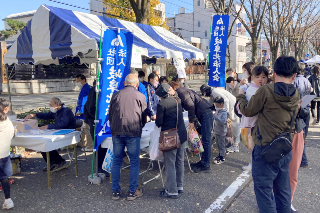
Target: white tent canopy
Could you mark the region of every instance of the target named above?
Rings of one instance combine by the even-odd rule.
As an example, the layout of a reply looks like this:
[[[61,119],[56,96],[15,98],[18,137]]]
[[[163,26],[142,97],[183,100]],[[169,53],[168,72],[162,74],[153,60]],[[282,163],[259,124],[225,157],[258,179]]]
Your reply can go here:
[[[313,64],[320,63],[320,56],[318,55],[315,56],[309,60],[304,63],[310,64]]]
[[[85,57],[86,63],[92,63],[96,62],[97,52],[99,49],[101,27],[105,30],[109,28],[113,29],[117,28],[123,30],[131,31],[133,34],[133,50],[138,50],[147,57],[183,59],[198,59],[202,60],[206,57],[206,53],[195,47],[162,27],[141,24],[105,17],[43,5],[41,5],[37,11],[6,54],[4,59],[6,64],[27,64],[30,62],[34,64],[59,64],[59,59],[68,56],[76,57],[77,56]]]

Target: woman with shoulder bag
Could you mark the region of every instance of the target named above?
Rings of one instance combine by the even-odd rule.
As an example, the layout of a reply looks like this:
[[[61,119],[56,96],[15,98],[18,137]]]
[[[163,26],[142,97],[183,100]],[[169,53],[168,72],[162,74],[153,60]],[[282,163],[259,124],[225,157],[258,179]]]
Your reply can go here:
[[[319,125],[320,113],[320,66],[317,65],[313,67],[312,72],[313,70],[313,75],[308,78],[310,79],[308,79],[310,82],[314,91],[314,93],[312,94],[317,95],[311,103],[311,111],[313,119],[313,125]],[[315,113],[315,110],[317,104],[317,113]],[[317,114],[317,118],[316,116],[315,114]]]
[[[163,151],[164,162],[166,169],[166,183],[165,190],[161,191],[160,194],[161,197],[176,199],[178,198],[178,194],[183,192],[184,168],[184,144],[187,140],[187,133],[183,118],[181,102],[179,98],[174,96],[175,92],[168,83],[164,83],[157,89],[156,94],[160,97],[161,101],[158,103],[157,108],[156,120],[155,122],[158,127],[161,127],[162,132],[173,129],[177,128],[179,137],[176,139],[181,141],[180,142],[177,147],[180,147],[167,151]],[[161,135],[160,138],[161,141]],[[160,149],[160,143],[159,146]]]

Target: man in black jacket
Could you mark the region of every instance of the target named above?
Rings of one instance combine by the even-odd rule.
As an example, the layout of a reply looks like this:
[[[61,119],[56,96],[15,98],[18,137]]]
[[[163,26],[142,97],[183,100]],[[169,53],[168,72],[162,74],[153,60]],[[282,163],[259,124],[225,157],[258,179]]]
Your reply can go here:
[[[84,107],[84,115],[85,119],[84,121],[86,126],[83,128],[89,128],[90,135],[86,133],[87,138],[91,137],[92,144],[91,146],[93,149],[94,132],[95,124],[94,124],[96,108],[96,81],[94,81],[93,86],[90,90],[88,96],[87,101]],[[108,175],[109,177],[109,173],[103,170],[102,167],[103,162],[107,151],[107,148],[102,148],[101,145],[98,148],[98,158],[97,162],[98,166],[98,173],[105,173],[107,177]],[[89,144],[88,143],[87,148],[91,145]]]
[[[190,165],[193,167],[194,172],[198,173],[199,172],[203,172],[207,173],[211,172],[210,164],[211,154],[211,133],[213,126],[213,117],[212,106],[209,102],[202,98],[193,91],[189,89],[182,87],[175,82],[169,82],[170,86],[175,90],[181,100],[182,107],[188,112],[189,124],[189,128],[195,128],[194,122],[196,117],[197,117],[201,125],[201,129],[202,139],[204,150],[201,157],[201,161]]]
[[[140,167],[140,162],[139,158],[140,152],[140,141],[142,133],[142,129],[146,122],[146,116],[145,112],[147,108],[146,97],[141,93],[137,91],[139,83],[138,77],[133,74],[129,74],[125,80],[125,88],[115,93],[112,97],[109,110],[109,118],[112,136],[114,157],[112,165],[112,186],[113,200],[118,200],[120,197],[120,192],[121,188],[119,184],[120,178],[120,173],[124,150],[126,146],[129,156],[131,165],[130,174],[130,185],[127,200],[132,200],[143,195],[142,190],[138,189],[138,183]]]
[[[50,102],[50,112],[48,113],[43,113],[31,114],[29,115],[25,118],[26,120],[32,118],[36,117],[43,120],[47,120],[54,119],[56,123],[52,124],[46,125],[42,127],[38,128],[42,130],[47,129],[75,129],[76,127],[76,120],[71,110],[63,104],[59,98],[52,98]],[[66,161],[59,155],[58,151],[54,150],[49,152],[50,156],[50,171],[62,167],[66,164]],[[47,161],[46,154],[46,152],[41,152],[42,155],[45,161]],[[47,167],[46,167],[42,170],[47,171]]]

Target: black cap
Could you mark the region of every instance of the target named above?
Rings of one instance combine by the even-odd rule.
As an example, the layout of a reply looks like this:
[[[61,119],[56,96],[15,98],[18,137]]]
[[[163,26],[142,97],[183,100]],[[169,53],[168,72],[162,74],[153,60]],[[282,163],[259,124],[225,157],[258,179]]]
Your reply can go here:
[[[210,86],[203,84],[200,88],[200,90],[202,94],[208,89],[210,89]]]
[[[160,97],[164,97],[163,98],[168,95],[169,90],[170,86],[168,83],[163,83],[163,85],[162,83],[156,91],[156,95]]]

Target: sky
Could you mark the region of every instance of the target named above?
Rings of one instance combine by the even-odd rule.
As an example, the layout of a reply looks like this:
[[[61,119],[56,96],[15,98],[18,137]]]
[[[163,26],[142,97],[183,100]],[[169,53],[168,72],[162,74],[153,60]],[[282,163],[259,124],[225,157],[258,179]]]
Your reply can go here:
[[[53,7],[53,2],[48,0],[28,0],[30,1],[22,0],[0,0],[0,30],[4,30],[4,23],[3,19],[9,15],[24,12],[35,10],[39,8],[41,4],[45,4]],[[172,17],[179,12],[179,7],[186,7],[186,13],[192,12],[193,5],[192,7],[193,0],[178,0],[174,1],[170,0],[159,0],[166,4],[166,17]],[[90,9],[90,0],[54,0],[61,2],[66,3],[84,8]],[[60,4],[55,1],[54,6],[67,9],[74,10],[82,12],[86,12],[89,13],[89,11],[69,6]],[[101,0],[95,0],[98,1],[103,1]]]

